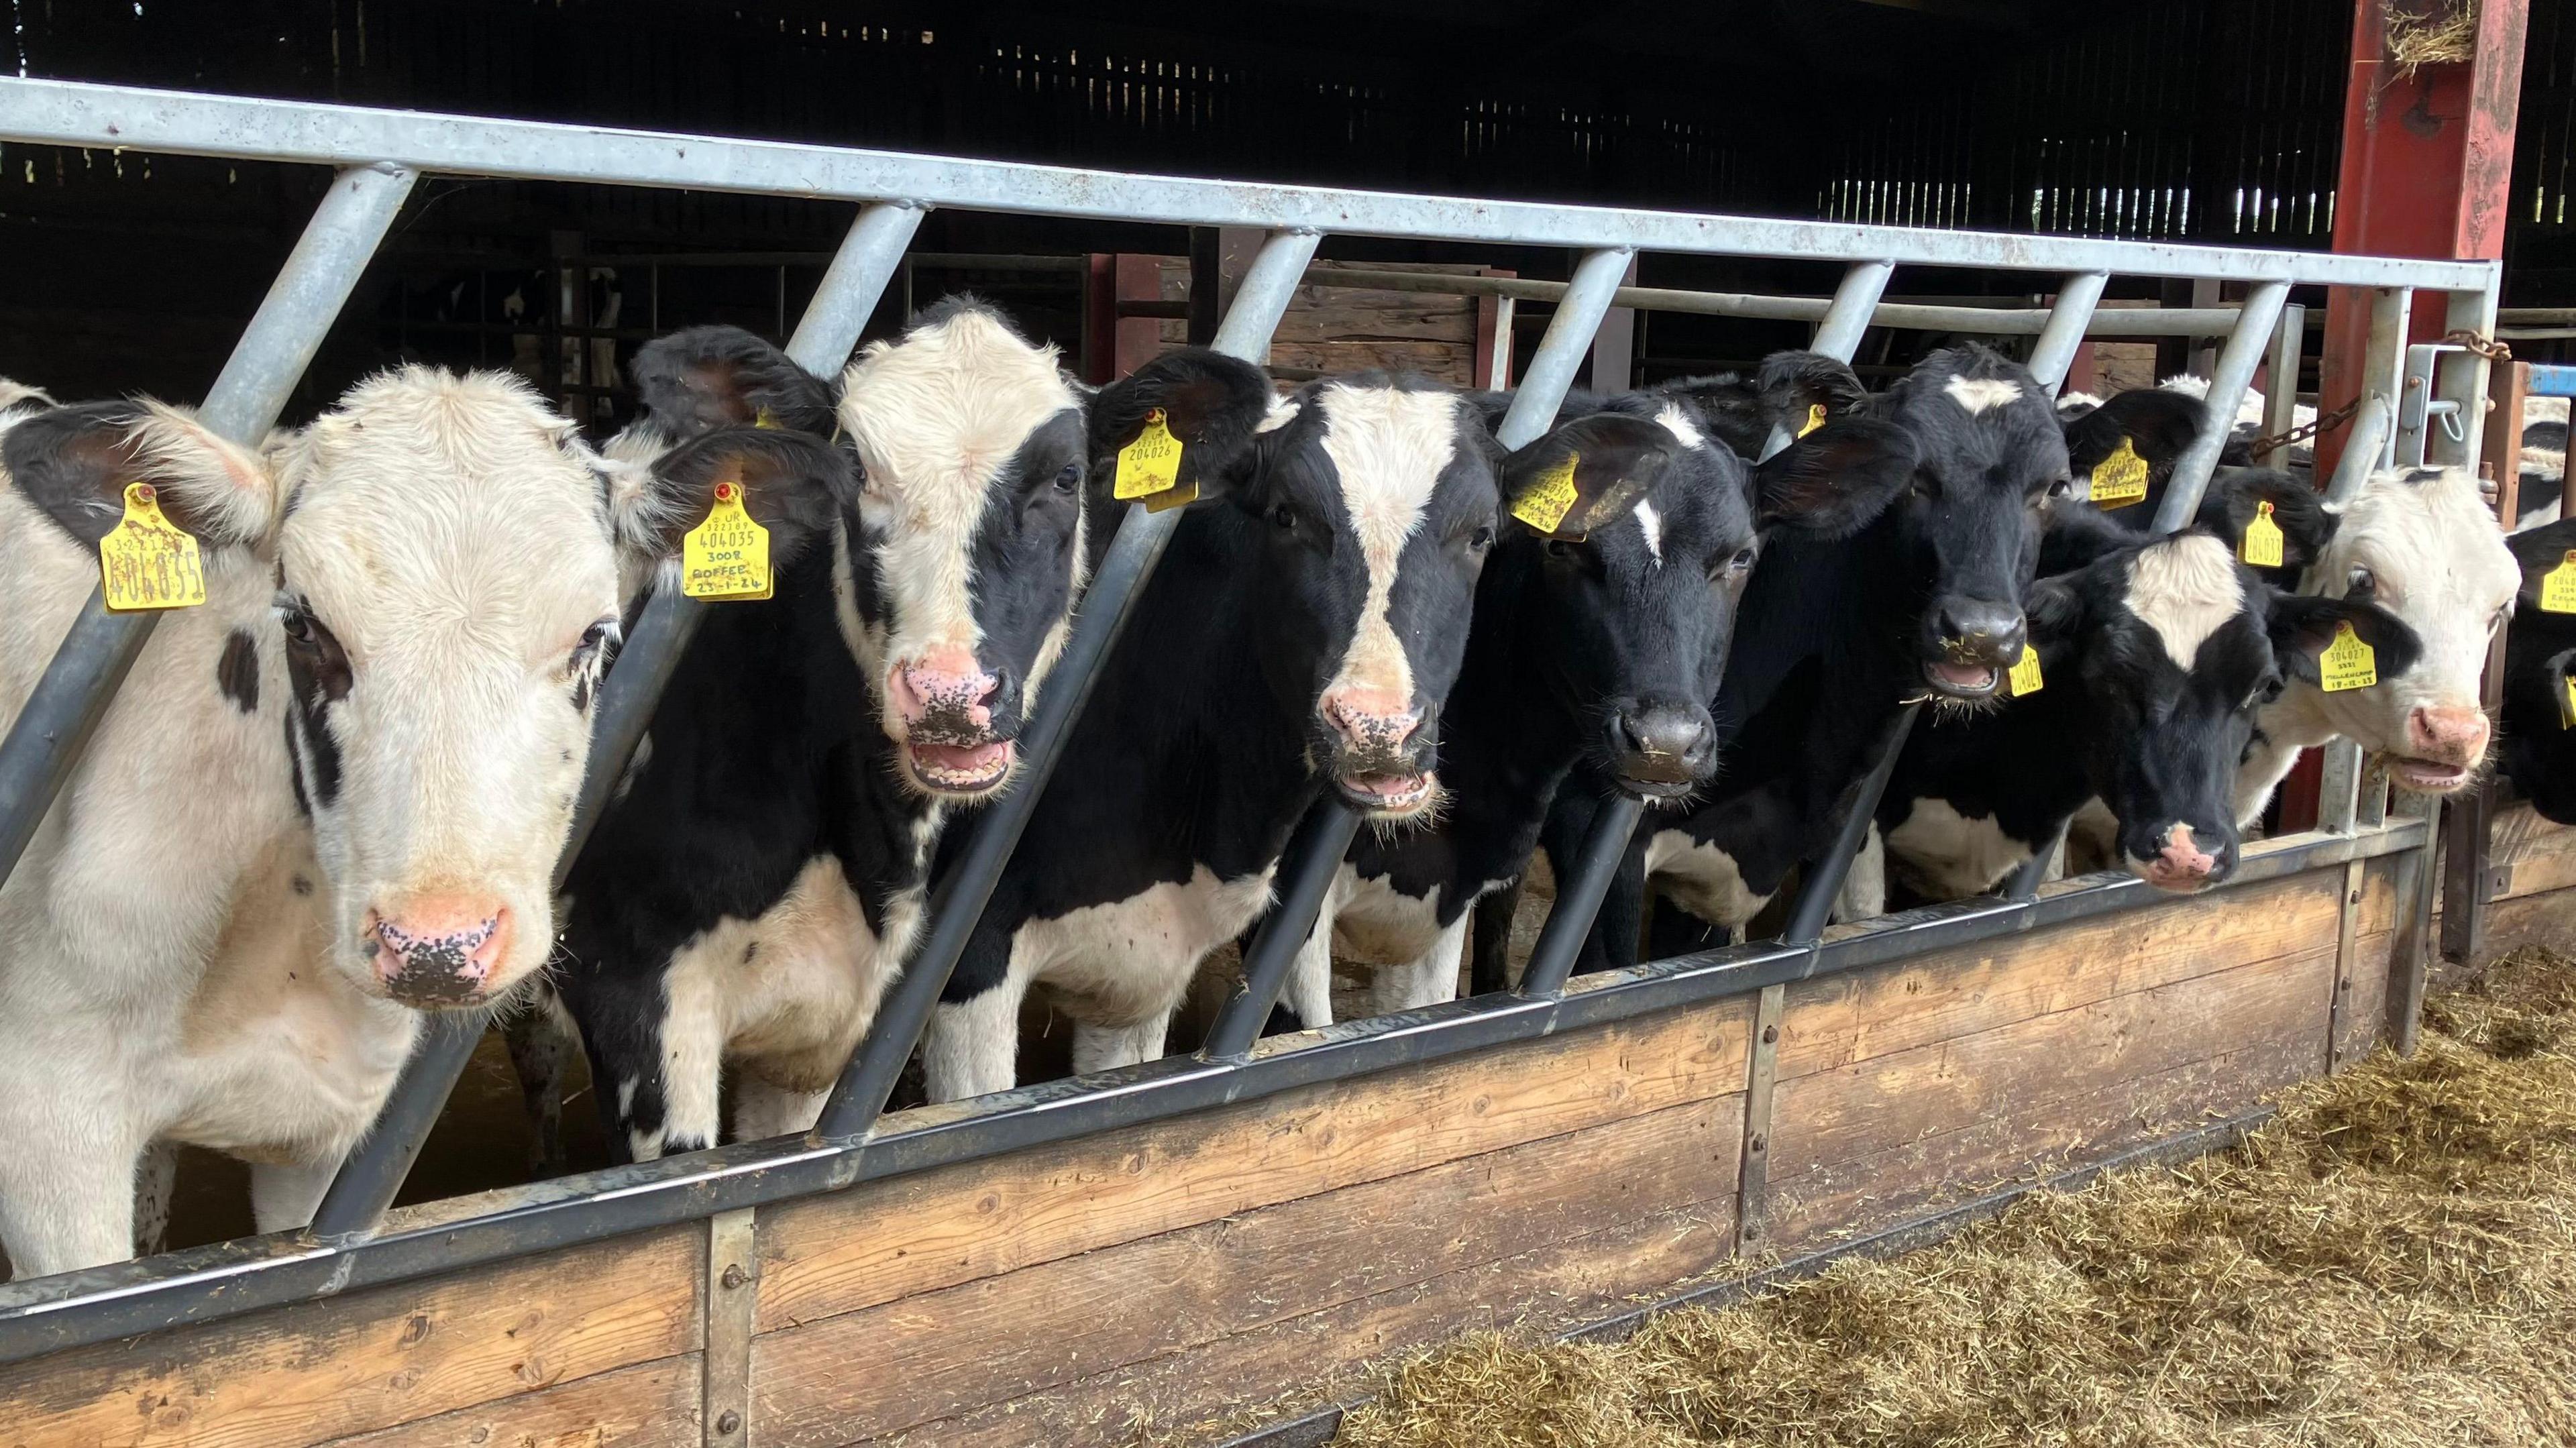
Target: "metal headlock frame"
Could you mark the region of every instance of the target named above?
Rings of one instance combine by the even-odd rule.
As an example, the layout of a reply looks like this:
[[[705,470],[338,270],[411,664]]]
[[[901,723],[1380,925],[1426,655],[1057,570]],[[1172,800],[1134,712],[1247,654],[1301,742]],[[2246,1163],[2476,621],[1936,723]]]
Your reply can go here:
[[[1570,984],[1566,975],[1642,811],[1631,801],[1605,809],[1570,870],[1516,990],[1265,1042],[1256,1038],[1359,820],[1334,802],[1302,822],[1279,869],[1284,895],[1246,957],[1245,980],[1201,1053],[910,1112],[887,1131],[883,1107],[1048,777],[1104,659],[1182,515],[1128,509],[1023,737],[1024,777],[980,818],[958,864],[936,884],[922,941],[808,1137],[745,1143],[409,1209],[387,1230],[382,1217],[486,1023],[479,1012],[441,1016],[424,1035],[376,1126],[344,1165],[310,1228],[0,1286],[0,1362],[850,1186],[1696,1002],[1783,989],[1787,983],[2150,904],[2156,894],[2136,879],[2110,879],[2039,898],[2034,867],[2028,889],[1878,918],[1826,940],[1824,914],[1861,842],[1914,711],[1898,710],[1803,886],[1783,939],[1672,958]],[[209,395],[201,415],[228,438],[253,441],[270,426],[420,173],[697,189],[865,203],[788,347],[801,366],[826,376],[843,364],[929,206],[1178,225],[1263,227],[1269,232],[1214,340],[1218,349],[1258,363],[1325,233],[1568,248],[1581,253],[1499,433],[1513,447],[1544,433],[1611,305],[1702,306],[1618,284],[1638,251],[1844,261],[1845,279],[1817,317],[1816,349],[1849,360],[1899,263],[2053,273],[2057,300],[2040,325],[2031,369],[2052,391],[2061,385],[2111,273],[2252,282],[2244,304],[2184,324],[2228,332],[2208,401],[2212,417],[2231,420],[2293,282],[2375,288],[2372,379],[2384,438],[2412,290],[2449,292],[2452,324],[2492,330],[2499,265],[1541,205],[1124,174],[857,150],[0,78],[0,140],[334,166],[340,173]],[[15,866],[149,634],[155,614],[110,615],[94,595],[0,748],[0,873]],[[706,605],[657,592],[602,687],[592,752],[558,877],[587,838]],[[2357,755],[2332,830],[2250,849],[2230,886],[2396,853],[2426,910],[2430,827],[2352,808]],[[2217,459],[2216,433],[2179,463],[2157,522],[2190,518]],[[2444,395],[2483,396],[2485,360],[2466,354],[2441,362]],[[2475,459],[2481,414],[2471,407],[2462,455]],[[2032,330],[2007,313],[1991,331]]]

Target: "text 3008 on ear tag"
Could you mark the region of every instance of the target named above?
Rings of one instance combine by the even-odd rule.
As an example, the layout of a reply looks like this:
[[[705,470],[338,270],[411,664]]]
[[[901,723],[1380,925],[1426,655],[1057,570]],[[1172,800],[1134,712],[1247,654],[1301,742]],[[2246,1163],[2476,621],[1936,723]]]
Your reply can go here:
[[[2094,467],[2090,480],[2090,500],[2097,508],[2112,509],[2131,505],[2143,500],[2147,494],[2149,465],[2136,451],[2131,438],[2123,437],[2118,448]]]
[[[2541,578],[2538,593],[2539,606],[2543,611],[2557,613],[2576,613],[2576,550],[2570,550],[2559,565]]]
[[[1185,445],[1169,431],[1164,410],[1155,408],[1147,413],[1142,432],[1117,454],[1112,497],[1123,502],[1156,497],[1176,489]],[[1177,503],[1166,500],[1162,506],[1173,506]]]
[[[1512,502],[1510,512],[1513,517],[1544,533],[1554,533],[1576,503],[1579,494],[1574,480],[1580,455],[1570,453],[1563,462],[1543,473]]]
[[[2326,693],[2369,687],[2376,684],[2375,651],[2355,633],[2349,621],[2338,622],[2334,638],[2319,657],[2320,687]]]
[[[2008,693],[2013,697],[2019,698],[2040,692],[2044,686],[2040,660],[2035,648],[2026,641],[2020,658],[2007,672]]]
[[[688,597],[724,601],[759,601],[773,596],[768,530],[747,514],[739,482],[727,480],[716,483],[713,506],[706,520],[684,536],[682,592]]]
[[[2247,526],[2240,548],[2240,558],[2247,564],[2260,567],[2278,567],[2283,565],[2284,534],[2273,520],[2274,505],[2268,500],[2258,502],[2257,515]]]
[[[155,486],[138,482],[125,485],[123,520],[100,541],[102,587],[107,608],[116,611],[164,610],[202,605],[207,599],[198,541],[165,519],[158,506]]]

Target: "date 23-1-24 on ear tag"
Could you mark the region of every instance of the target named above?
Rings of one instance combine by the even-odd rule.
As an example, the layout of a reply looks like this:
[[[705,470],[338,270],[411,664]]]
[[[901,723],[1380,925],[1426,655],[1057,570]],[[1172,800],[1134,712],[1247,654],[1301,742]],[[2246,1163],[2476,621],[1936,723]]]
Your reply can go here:
[[[2150,468],[2147,461],[2136,452],[2132,439],[2123,436],[2119,447],[2094,466],[2090,481],[2090,500],[2097,508],[2112,509],[2129,506],[2146,498]]]
[[[2327,693],[2368,687],[2377,684],[2375,652],[2370,645],[2358,637],[2349,621],[2337,623],[2335,637],[2322,652],[2319,660],[2321,689]]]
[[[720,601],[756,601],[771,598],[773,589],[768,530],[746,512],[740,483],[730,479],[716,483],[713,506],[706,520],[683,537],[683,592],[688,597]]]
[[[123,519],[100,542],[102,585],[106,606],[113,611],[165,610],[203,605],[207,597],[198,541],[169,521],[160,510],[154,485],[138,482],[125,485]]]
[[[1180,491],[1179,472],[1186,445],[1170,432],[1165,412],[1160,408],[1148,411],[1141,433],[1117,454],[1112,496],[1119,501],[1147,500],[1149,511],[1159,511],[1195,500],[1198,491],[1195,485]]]
[[[2239,550],[2241,560],[2250,565],[2261,567],[2278,567],[2283,565],[2284,535],[2273,519],[2274,505],[2269,501],[2259,501],[2256,517],[2247,525]]]
[[[2547,613],[2576,613],[2576,550],[2569,550],[2559,566],[2542,576],[2538,593],[2539,607]]]

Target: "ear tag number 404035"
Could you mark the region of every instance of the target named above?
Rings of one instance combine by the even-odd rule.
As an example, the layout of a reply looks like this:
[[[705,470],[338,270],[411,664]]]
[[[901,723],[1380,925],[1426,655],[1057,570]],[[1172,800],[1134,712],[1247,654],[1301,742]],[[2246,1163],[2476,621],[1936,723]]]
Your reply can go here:
[[[2136,452],[2132,439],[2123,437],[2119,446],[2093,468],[2090,481],[2090,500],[2097,508],[2114,509],[2138,503],[2147,496],[2149,469],[2147,461]]]
[[[2541,577],[2538,593],[2539,607],[2547,613],[2576,613],[2576,550],[2569,550],[2560,565]]]
[[[1119,501],[1145,500],[1149,512],[1159,512],[1195,501],[1199,491],[1195,481],[1183,488],[1178,477],[1186,445],[1170,431],[1163,409],[1149,410],[1141,433],[1117,454],[1112,496]]]
[[[740,482],[728,479],[716,483],[713,506],[706,520],[683,537],[683,592],[688,597],[720,601],[756,601],[771,598],[773,589],[768,530],[747,513]]]
[[[113,611],[164,610],[202,605],[207,597],[198,541],[171,523],[159,509],[155,486],[137,481],[124,486],[122,520],[99,542],[105,604]]]
[[[2376,684],[2375,650],[2358,636],[2348,620],[2337,623],[2335,637],[2322,652],[2319,659],[2321,689],[2327,693],[2370,687]]]

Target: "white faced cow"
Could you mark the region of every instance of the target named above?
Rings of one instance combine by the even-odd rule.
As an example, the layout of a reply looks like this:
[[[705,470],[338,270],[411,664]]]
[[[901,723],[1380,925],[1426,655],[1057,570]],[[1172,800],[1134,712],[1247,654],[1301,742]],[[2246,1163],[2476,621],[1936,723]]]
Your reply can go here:
[[[137,1157],[156,1141],[194,1143],[251,1159],[262,1230],[304,1222],[339,1159],[373,1119],[429,1008],[494,1001],[546,960],[555,939],[550,877],[586,761],[595,684],[618,638],[620,563],[666,551],[706,509],[718,474],[740,478],[756,517],[802,485],[816,449],[748,429],[702,439],[648,471],[610,465],[519,381],[411,368],[364,381],[317,421],[253,450],[221,440],[183,411],[151,403],[104,403],[11,414],[0,503],[0,568],[14,600],[0,620],[0,719],[12,718],[99,574],[98,539],[118,522],[126,483],[153,483],[165,515],[202,545],[207,602],[165,617],[0,902],[0,1235],[18,1272],[50,1273],[130,1255]]]

